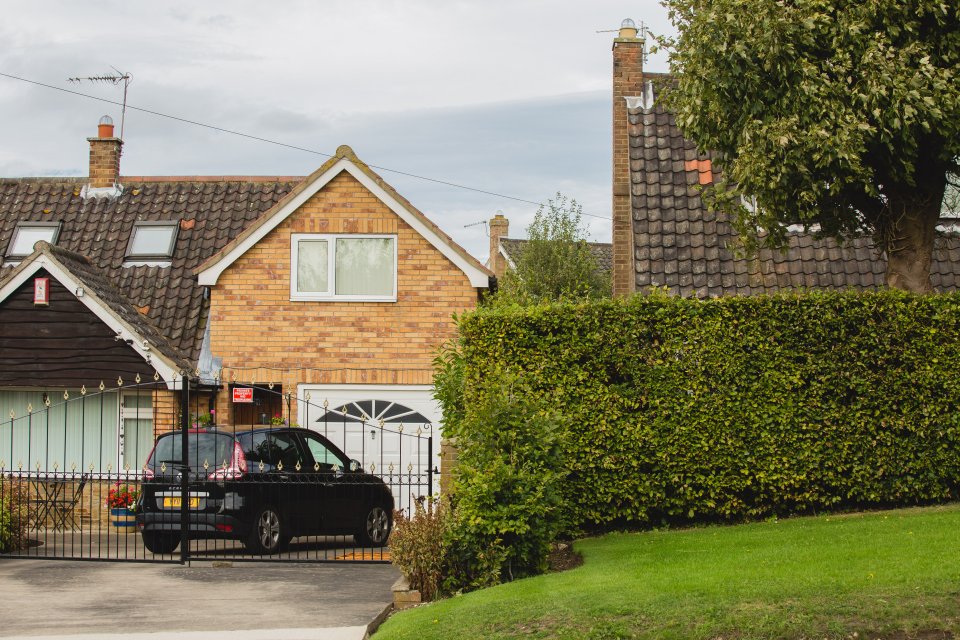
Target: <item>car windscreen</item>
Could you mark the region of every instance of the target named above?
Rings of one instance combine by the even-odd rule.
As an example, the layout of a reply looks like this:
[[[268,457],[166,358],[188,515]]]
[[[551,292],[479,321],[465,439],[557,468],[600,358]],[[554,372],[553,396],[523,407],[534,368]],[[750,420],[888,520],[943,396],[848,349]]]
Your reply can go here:
[[[232,436],[221,433],[195,433],[188,433],[188,458],[191,471],[197,473],[230,464],[232,460],[234,441]],[[182,434],[175,433],[160,438],[147,464],[156,473],[173,473],[183,467],[182,448]],[[166,465],[166,472],[162,470]]]

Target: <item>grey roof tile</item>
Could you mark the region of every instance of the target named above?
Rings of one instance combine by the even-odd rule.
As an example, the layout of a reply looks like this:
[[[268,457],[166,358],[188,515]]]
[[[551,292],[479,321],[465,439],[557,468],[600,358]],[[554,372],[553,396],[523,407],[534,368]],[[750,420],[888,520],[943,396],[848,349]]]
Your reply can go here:
[[[698,152],[693,144],[682,136],[671,113],[659,102],[649,111],[629,109],[631,158],[648,158],[630,164],[632,191],[634,253],[638,257],[636,280],[638,291],[653,281],[675,293],[700,297],[765,293],[794,288],[870,289],[884,286],[885,264],[866,238],[853,239],[841,244],[830,238],[817,238],[810,232],[789,233],[784,252],[763,249],[753,259],[737,258],[732,251],[739,241],[730,224],[705,207],[700,196],[699,173],[695,170],[686,171],[686,161],[712,159],[712,154]],[[938,291],[956,290],[960,283],[960,235],[947,233],[937,236],[931,271],[931,282]],[[675,248],[671,257],[664,254],[664,247]],[[720,177],[716,165],[711,165],[714,179]]]
[[[82,199],[79,194],[87,178],[22,178],[0,180],[0,251],[5,253],[17,223],[23,221],[51,220],[62,223],[56,247],[81,255],[132,304],[141,309],[149,306],[146,317],[182,357],[193,363],[197,363],[204,330],[201,319],[206,318],[208,302],[192,271],[218,251],[283,197],[298,183],[297,179],[138,178],[122,179],[124,190],[119,198]],[[192,229],[180,228],[170,267],[122,266],[134,223],[141,220],[196,220]],[[10,271],[0,267],[0,279]]]

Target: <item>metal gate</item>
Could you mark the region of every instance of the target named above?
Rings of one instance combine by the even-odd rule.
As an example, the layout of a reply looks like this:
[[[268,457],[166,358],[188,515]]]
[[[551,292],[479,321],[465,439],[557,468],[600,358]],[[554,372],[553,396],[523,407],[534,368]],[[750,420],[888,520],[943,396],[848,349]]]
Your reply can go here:
[[[4,557],[186,563],[193,558],[315,562],[389,562],[387,540],[395,510],[411,510],[416,499],[433,494],[437,475],[432,426],[426,417],[399,404],[371,400],[335,405],[324,398],[298,397],[274,385],[233,384],[224,389],[184,379],[143,381],[137,378],[131,383],[98,384],[94,389],[0,391],[0,396],[0,478],[1,526],[0,548]],[[217,415],[216,398],[223,393],[251,396],[249,402],[226,403],[228,416]]]

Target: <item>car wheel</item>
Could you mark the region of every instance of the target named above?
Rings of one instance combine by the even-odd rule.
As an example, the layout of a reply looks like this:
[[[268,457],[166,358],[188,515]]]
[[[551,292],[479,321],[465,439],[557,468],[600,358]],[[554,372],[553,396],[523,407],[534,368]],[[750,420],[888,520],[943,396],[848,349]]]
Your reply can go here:
[[[366,547],[382,547],[386,545],[392,526],[392,519],[387,510],[380,506],[376,506],[369,509],[366,513],[360,533],[355,536],[356,542],[360,545]]]
[[[287,538],[280,514],[273,506],[266,506],[257,510],[246,545],[249,551],[256,554],[267,555],[278,552]]]
[[[142,541],[146,549],[152,553],[157,554],[168,554],[176,550],[180,543],[180,537],[179,533],[168,533],[146,532],[141,532]]]

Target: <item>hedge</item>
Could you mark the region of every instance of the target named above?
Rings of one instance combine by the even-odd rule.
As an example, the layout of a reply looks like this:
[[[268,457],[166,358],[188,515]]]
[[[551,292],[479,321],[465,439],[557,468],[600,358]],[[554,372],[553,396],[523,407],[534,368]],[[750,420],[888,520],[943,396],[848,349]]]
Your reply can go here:
[[[646,525],[668,522],[732,520],[834,509],[904,505],[956,499],[960,488],[960,295],[917,296],[890,290],[870,293],[824,292],[698,300],[656,295],[584,303],[505,308],[482,308],[458,317],[459,342],[441,357],[436,389],[445,413],[444,434],[456,438],[460,462],[490,458],[470,455],[471,448],[490,447],[490,437],[473,437],[478,410],[502,393],[504,377],[521,379],[531,407],[551,406],[563,416],[563,511],[567,530],[627,523]],[[523,452],[503,451],[504,459],[522,460]]]

